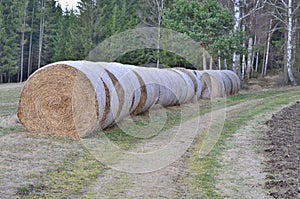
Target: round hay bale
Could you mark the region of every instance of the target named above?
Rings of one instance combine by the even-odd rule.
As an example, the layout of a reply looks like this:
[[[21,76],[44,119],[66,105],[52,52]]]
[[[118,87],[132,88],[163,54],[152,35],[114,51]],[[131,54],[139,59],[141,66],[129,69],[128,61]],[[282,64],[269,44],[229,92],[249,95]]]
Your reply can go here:
[[[132,67],[132,69],[137,76],[139,80],[141,91],[141,100],[137,107],[132,113],[134,115],[142,113],[148,110],[154,105],[157,103],[159,94],[159,83],[158,85],[156,81],[157,81],[156,77],[157,75],[155,71],[150,68],[136,67]]]
[[[201,78],[200,77],[202,73],[201,71],[191,70],[186,70],[190,72],[188,73],[191,75],[189,75],[192,79],[195,86],[195,93],[197,97],[197,99],[200,99],[201,97],[201,95],[203,88],[202,82],[200,80]]]
[[[179,102],[180,94],[179,89],[181,85],[185,85],[185,83],[182,78],[172,71],[164,69],[154,69],[157,73],[156,77],[156,81],[159,85],[159,96],[157,104],[161,105],[162,106],[168,106],[172,105],[179,104]]]
[[[113,118],[115,122],[118,122],[128,115],[134,110],[135,110],[139,103],[141,99],[141,94],[140,83],[138,78],[134,72],[132,71],[130,67],[117,63],[103,63],[103,65],[111,80],[113,80],[114,88],[112,91],[115,92],[113,95],[117,95],[119,100],[119,106],[117,109],[117,113]]]
[[[232,84],[232,90],[231,95],[237,94],[241,88],[241,82],[237,74],[230,70],[222,70],[223,73],[228,76]]]
[[[201,76],[201,81],[205,86],[202,92],[201,97],[201,98],[206,99],[214,98],[223,97],[226,95],[225,92],[224,84],[222,78],[219,73],[219,72],[212,70],[206,70]]]
[[[186,72],[182,72],[182,69],[174,68],[170,69],[168,69],[180,75],[180,77],[184,80],[185,84],[183,85],[177,85],[181,88],[181,92],[183,95],[179,102],[180,104],[185,103],[191,101],[195,98],[195,85],[192,79]],[[173,83],[177,84],[176,82]]]
[[[79,62],[60,62],[46,66],[36,72],[28,79],[23,88],[19,103],[18,114],[18,118],[25,128],[32,132],[41,133],[45,133],[58,136],[78,138],[83,137],[94,130],[102,117],[105,113],[106,101],[107,100],[103,82],[97,78],[94,74],[104,70],[102,67],[83,67],[87,64],[91,64],[84,61]]]
[[[230,96],[232,92],[232,83],[230,79],[223,71],[219,70],[218,72],[220,77],[221,77],[222,80],[224,85],[224,91],[226,96]]]

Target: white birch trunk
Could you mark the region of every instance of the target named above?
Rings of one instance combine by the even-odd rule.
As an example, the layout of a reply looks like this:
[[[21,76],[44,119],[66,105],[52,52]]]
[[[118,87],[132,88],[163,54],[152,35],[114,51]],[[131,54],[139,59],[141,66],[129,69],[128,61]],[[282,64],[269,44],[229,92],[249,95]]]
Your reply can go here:
[[[226,71],[228,68],[227,61],[226,57],[224,60],[224,65]]]
[[[252,59],[252,54],[253,44],[253,40],[250,36],[248,44],[248,53],[247,68],[247,79],[249,80],[251,76],[252,68],[253,70]]]
[[[207,70],[207,66],[206,55],[206,50],[204,46],[202,46],[202,52],[203,66],[203,70]]]
[[[296,62],[296,55],[297,41],[297,37],[296,32],[297,31],[293,30],[293,42],[292,57],[292,66],[294,66]],[[293,26],[297,26],[297,20],[298,22],[297,18],[295,18],[295,22]]]
[[[245,77],[246,63],[246,56],[244,53],[242,56],[242,79],[243,81]],[[244,47],[246,46],[244,45],[243,45]]]
[[[265,76],[267,74],[267,70],[269,57],[270,46],[272,34],[273,33],[272,29],[272,25],[273,21],[274,20],[270,19],[269,30],[267,41],[267,46],[265,56],[265,60],[262,72],[262,76]]]
[[[293,74],[292,67],[292,59],[293,41],[293,7],[293,2],[294,1],[290,0],[288,2],[288,33],[287,50],[287,68],[288,76],[290,80],[292,85],[295,86],[297,85],[295,78]]]
[[[213,70],[213,58],[214,57],[210,56],[210,70]]]
[[[156,67],[159,68],[160,66],[160,45],[161,31],[162,15],[162,14],[164,7],[164,0],[161,0],[161,2],[158,0],[156,0],[156,2],[158,13],[158,18],[157,16],[158,24],[158,31],[157,48],[157,60]]]
[[[244,53],[242,56],[242,74],[241,77],[243,81],[245,78],[246,64],[246,56]],[[245,42],[243,42],[243,48],[247,47],[246,46]],[[245,31],[245,25],[243,25],[242,30]]]
[[[255,72],[258,72],[259,58],[259,49],[256,53],[256,60],[255,65],[256,63],[255,68]]]
[[[234,33],[236,33],[239,29],[240,31],[241,17],[240,0],[235,0],[234,3]],[[238,63],[240,60],[239,56],[235,51],[233,54],[233,61],[232,68],[234,72],[238,74],[239,72],[239,63]]]

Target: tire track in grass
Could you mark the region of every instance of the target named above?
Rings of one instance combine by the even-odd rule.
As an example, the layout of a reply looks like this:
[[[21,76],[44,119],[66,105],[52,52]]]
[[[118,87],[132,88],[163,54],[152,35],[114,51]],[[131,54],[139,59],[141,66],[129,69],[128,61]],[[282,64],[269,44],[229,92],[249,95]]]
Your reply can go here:
[[[291,91],[281,94],[273,95],[263,99],[257,101],[257,103],[234,110],[230,112],[225,125],[224,130],[216,146],[212,152],[208,156],[203,159],[198,159],[196,151],[190,161],[190,173],[193,177],[190,178],[190,180],[183,180],[187,185],[191,196],[201,196],[204,198],[223,198],[217,190],[216,186],[220,169],[222,169],[222,165],[218,160],[226,149],[226,143],[231,140],[237,131],[244,126],[250,121],[254,119],[256,116],[270,113],[280,109],[289,104],[298,100],[300,96],[299,91]],[[201,145],[201,138],[196,145],[197,150]],[[236,189],[232,193],[239,193]],[[231,196],[228,198],[234,198],[234,194],[233,196],[229,194]],[[225,186],[228,188],[231,185]],[[235,150],[239,150],[239,145],[238,148]],[[246,179],[243,180],[247,181]]]

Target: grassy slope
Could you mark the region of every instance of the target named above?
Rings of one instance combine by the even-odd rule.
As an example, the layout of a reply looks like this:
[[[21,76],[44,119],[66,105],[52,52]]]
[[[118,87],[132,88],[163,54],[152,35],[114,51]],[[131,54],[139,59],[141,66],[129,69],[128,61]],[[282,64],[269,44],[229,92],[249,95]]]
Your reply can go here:
[[[216,159],[223,149],[224,141],[232,136],[234,132],[248,121],[257,115],[262,114],[275,108],[289,103],[299,99],[298,87],[294,89],[241,94],[227,99],[227,106],[231,106],[253,99],[265,99],[258,104],[248,106],[237,112],[231,112],[226,119],[226,123],[221,136],[213,151],[201,161],[197,156],[197,151],[201,146],[201,142],[203,137],[199,137],[196,141],[196,147],[194,155],[189,160],[189,165],[191,172],[199,174],[184,181],[191,193],[201,193],[204,198],[218,197],[214,191],[214,179],[217,174],[214,168],[218,167]],[[36,198],[43,196],[49,198],[61,198],[68,197],[69,195],[78,193],[92,182],[99,175],[106,169],[98,162],[86,151],[79,153],[71,153],[66,157],[64,162],[56,166],[57,169],[30,177],[38,179],[38,183],[27,187],[20,187],[17,194],[30,198]],[[12,88],[0,87],[0,116],[12,115],[16,113],[19,93],[21,86]],[[116,127],[111,129],[107,130],[108,137],[122,148],[127,149],[140,142],[140,140],[129,136]],[[172,107],[167,109],[168,119],[164,129],[172,128],[172,126],[180,124],[181,120],[181,109],[177,107]],[[211,110],[210,101],[202,101],[200,104],[200,111],[196,113],[192,111],[191,118],[208,112]],[[0,129],[0,136],[5,134],[21,132],[25,129],[18,127],[9,127],[11,128]],[[147,116],[139,116],[141,121],[147,121]]]

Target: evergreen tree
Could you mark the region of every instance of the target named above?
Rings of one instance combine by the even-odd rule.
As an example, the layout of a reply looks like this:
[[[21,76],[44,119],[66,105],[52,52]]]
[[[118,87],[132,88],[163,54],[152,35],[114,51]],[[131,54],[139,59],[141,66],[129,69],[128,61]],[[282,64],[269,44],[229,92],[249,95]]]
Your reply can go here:
[[[62,17],[63,17],[62,13],[62,9],[59,4],[58,6],[56,0],[49,0],[46,2],[45,15],[45,25],[44,36],[43,55],[42,59],[44,64],[47,64],[51,62],[55,53],[56,49],[54,44],[57,37],[58,32],[59,28],[59,22],[60,22]]]
[[[17,0],[10,1],[1,1],[2,15],[1,33],[0,40],[1,38],[0,45],[0,73],[4,73],[6,77],[6,81],[10,82],[15,75],[17,75],[19,67],[20,37],[19,31],[20,33],[21,21],[22,21],[19,14],[21,3]]]
[[[183,0],[175,0],[173,5],[171,9],[166,9],[163,18],[163,23],[166,27],[188,35],[190,37],[196,41],[200,43],[203,53],[202,60],[203,58],[203,69],[207,69],[206,52],[212,44],[225,34],[228,35],[232,24],[232,13],[218,5],[217,1],[213,0],[209,1],[203,0],[193,0],[189,1]]]

